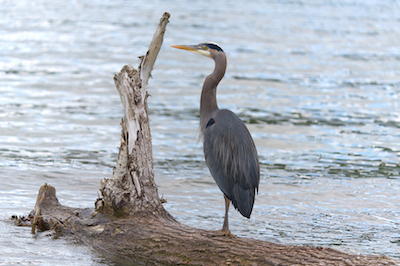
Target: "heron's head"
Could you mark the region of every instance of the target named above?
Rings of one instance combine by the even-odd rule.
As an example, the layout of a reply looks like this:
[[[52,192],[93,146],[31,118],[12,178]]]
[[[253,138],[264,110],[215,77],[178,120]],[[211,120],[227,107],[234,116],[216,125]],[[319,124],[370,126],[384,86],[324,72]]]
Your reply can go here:
[[[205,43],[201,43],[197,45],[171,45],[171,47],[179,49],[187,50],[196,54],[202,55],[207,57],[214,58],[216,53],[222,52],[223,54],[223,50],[215,43],[211,42],[207,42]]]

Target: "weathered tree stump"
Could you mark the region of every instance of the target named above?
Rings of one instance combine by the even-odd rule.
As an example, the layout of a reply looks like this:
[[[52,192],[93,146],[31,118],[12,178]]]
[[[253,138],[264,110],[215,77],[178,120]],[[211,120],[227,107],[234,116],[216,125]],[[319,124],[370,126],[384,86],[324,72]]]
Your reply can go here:
[[[34,210],[26,217],[13,217],[19,225],[31,225],[33,234],[37,230],[46,231],[50,229],[55,236],[63,235],[78,239],[94,247],[132,260],[135,264],[156,265],[180,264],[199,265],[365,265],[396,265],[400,262],[384,256],[363,256],[348,254],[329,248],[282,245],[269,242],[232,236],[215,237],[212,233],[180,224],[163,208],[154,180],[151,139],[147,102],[147,83],[162,42],[166,26],[170,15],[166,12],[161,19],[148,51],[142,59],[137,71],[131,66],[124,66],[114,79],[118,91],[124,108],[124,117],[121,123],[122,127],[121,142],[117,163],[111,179],[102,179],[101,184],[102,198],[96,199],[95,208],[80,209],[63,206],[58,202],[55,189],[46,184],[40,188]]]

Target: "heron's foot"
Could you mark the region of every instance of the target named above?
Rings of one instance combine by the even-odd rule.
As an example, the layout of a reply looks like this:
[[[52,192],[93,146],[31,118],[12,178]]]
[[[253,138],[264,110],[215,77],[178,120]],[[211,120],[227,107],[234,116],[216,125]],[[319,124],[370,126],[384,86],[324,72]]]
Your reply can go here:
[[[224,230],[223,228],[222,230],[214,231],[209,231],[213,234],[210,236],[214,237],[223,236],[235,236],[232,234],[231,233],[229,229]]]

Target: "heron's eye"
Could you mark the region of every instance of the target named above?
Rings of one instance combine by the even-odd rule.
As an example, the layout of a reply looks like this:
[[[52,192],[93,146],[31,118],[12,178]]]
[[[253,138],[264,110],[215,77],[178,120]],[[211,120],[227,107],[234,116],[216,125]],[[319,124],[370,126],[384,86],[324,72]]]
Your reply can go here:
[[[208,50],[210,48],[207,46],[205,46],[205,50]]]

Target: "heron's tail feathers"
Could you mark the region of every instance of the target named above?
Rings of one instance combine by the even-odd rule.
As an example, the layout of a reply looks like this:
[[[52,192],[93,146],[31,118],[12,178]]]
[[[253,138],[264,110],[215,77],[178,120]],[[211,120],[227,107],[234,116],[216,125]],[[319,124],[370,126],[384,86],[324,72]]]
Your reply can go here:
[[[243,188],[240,184],[236,183],[233,188],[233,193],[232,197],[230,197],[226,196],[231,200],[234,207],[239,210],[240,213],[245,217],[250,218],[250,216],[252,212],[253,207],[255,198],[255,188]]]

